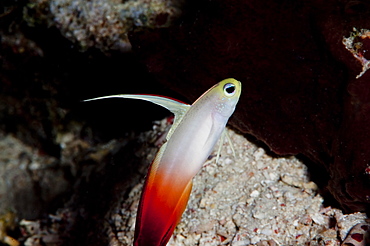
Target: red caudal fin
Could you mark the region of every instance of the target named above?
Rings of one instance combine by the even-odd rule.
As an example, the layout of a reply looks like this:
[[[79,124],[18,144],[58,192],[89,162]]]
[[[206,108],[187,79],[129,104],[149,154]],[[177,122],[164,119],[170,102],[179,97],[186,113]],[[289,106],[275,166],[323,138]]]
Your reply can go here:
[[[153,165],[150,169],[145,185],[140,202],[136,221],[135,232],[135,237],[134,246],[165,246],[169,240],[185,209],[188,201],[192,186],[192,180],[185,185],[182,185],[181,182],[166,182],[161,174],[155,170],[153,170]],[[176,181],[176,176],[172,178]]]
[[[176,226],[179,222],[184,211],[187,205],[189,197],[191,192],[192,186],[192,181],[190,181],[183,193],[177,205],[172,216],[172,221],[175,221],[175,223],[172,223],[170,227],[168,229],[166,233],[164,238],[162,240],[160,245],[166,245],[170,238]]]

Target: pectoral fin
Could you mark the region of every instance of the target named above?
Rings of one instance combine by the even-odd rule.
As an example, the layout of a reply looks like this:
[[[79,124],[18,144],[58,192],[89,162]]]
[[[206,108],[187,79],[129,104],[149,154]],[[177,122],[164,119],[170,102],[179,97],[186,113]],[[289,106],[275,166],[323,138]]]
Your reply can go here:
[[[224,142],[225,136],[227,139],[233,154],[234,158],[235,159],[236,159],[236,155],[235,148],[234,150],[233,144],[229,135],[226,128],[225,128],[223,132],[222,133],[221,137],[219,141],[219,146],[216,157],[216,164],[218,164],[219,156],[220,158],[221,150]]]

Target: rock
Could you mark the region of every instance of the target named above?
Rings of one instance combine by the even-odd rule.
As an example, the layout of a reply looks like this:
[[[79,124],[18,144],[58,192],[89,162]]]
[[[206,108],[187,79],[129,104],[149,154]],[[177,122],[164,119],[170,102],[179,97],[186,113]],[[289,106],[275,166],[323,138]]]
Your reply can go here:
[[[131,51],[131,45],[128,39],[128,32],[140,28],[157,28],[169,26],[181,13],[180,7],[183,1],[172,0],[136,1],[129,0],[124,2],[115,0],[104,1],[98,0],[89,1],[59,0],[30,0],[24,11],[24,18],[29,25],[44,23],[50,27],[56,26],[65,37],[78,45],[83,50],[94,47],[104,51],[114,50],[127,51]]]

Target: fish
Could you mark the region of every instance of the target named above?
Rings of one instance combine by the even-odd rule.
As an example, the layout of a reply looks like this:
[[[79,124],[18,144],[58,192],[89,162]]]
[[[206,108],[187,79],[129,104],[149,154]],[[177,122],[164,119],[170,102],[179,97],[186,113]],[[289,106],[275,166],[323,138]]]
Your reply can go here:
[[[154,95],[134,94],[125,94],[106,96],[85,100],[87,101],[110,98],[123,98],[145,100],[163,107],[174,113],[174,122],[167,135],[164,143],[161,147],[149,168],[144,185],[139,203],[135,226],[134,246],[165,246],[170,239],[186,208],[192,187],[192,180],[209,156],[224,130],[229,119],[233,113],[241,95],[241,82],[229,77],[216,84],[204,93],[191,105],[182,102],[168,97]]]

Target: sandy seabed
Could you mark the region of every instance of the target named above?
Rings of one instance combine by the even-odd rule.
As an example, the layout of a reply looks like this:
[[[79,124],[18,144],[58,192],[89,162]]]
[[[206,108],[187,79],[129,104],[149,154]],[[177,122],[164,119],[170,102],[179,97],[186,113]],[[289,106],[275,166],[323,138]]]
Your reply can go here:
[[[227,128],[235,153],[235,157],[230,145],[226,140],[223,144],[220,157],[216,164],[217,146],[208,160],[193,181],[193,188],[188,205],[168,245],[172,246],[179,245],[236,245],[339,245],[346,236],[351,227],[358,223],[365,221],[366,215],[362,213],[345,214],[339,209],[323,206],[323,199],[318,192],[316,184],[309,179],[307,168],[303,163],[294,157],[282,157],[278,158],[267,155],[263,149],[250,142],[244,137]],[[134,187],[130,193],[129,198],[120,204],[110,218],[114,222],[110,234],[110,245],[132,245],[133,240],[136,212],[143,183],[143,181]]]

